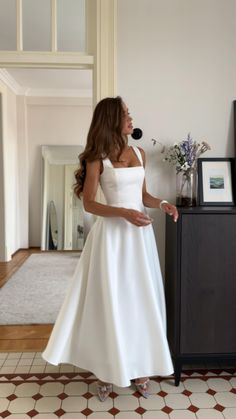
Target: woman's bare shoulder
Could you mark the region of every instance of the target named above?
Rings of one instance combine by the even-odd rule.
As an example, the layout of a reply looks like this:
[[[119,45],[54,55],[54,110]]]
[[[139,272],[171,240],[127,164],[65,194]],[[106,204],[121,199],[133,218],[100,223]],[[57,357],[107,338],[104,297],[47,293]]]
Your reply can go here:
[[[97,172],[101,173],[103,169],[103,167],[102,160],[98,159],[91,161],[87,161],[86,164],[86,168],[87,172],[93,173]]]

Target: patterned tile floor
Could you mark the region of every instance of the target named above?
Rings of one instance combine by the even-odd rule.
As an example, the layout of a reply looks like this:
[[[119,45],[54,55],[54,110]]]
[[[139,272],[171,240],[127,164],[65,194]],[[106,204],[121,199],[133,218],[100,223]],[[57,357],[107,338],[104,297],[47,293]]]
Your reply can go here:
[[[0,418],[25,419],[33,418],[44,419],[62,418],[67,419],[192,419],[236,419],[236,369],[190,369],[184,371],[180,385],[175,388],[173,377],[151,379],[150,390],[151,394],[149,399],[145,399],[138,394],[132,386],[128,388],[119,388],[114,386],[109,398],[102,404],[96,396],[96,378],[91,374],[70,365],[63,365],[56,367],[47,364],[41,357],[41,353],[0,353]]]

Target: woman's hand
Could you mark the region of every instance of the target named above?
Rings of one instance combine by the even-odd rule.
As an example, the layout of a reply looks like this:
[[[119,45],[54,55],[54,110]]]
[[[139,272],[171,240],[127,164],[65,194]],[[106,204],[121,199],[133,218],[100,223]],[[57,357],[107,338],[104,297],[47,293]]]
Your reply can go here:
[[[178,215],[178,211],[176,207],[176,206],[173,205],[167,202],[162,204],[161,208],[164,212],[173,217],[174,222],[177,222],[179,214]]]
[[[152,223],[153,220],[146,214],[142,212],[132,209],[124,209],[124,218],[131,223],[139,227],[146,226]]]

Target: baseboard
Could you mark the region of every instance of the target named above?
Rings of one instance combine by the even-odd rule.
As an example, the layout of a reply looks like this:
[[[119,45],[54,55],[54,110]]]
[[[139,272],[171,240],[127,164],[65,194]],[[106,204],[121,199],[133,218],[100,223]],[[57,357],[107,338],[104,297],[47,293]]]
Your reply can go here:
[[[19,252],[26,251],[32,251],[30,250],[36,251],[40,251],[40,247],[28,247],[26,248],[20,248],[15,251],[11,256],[12,258],[18,254]]]

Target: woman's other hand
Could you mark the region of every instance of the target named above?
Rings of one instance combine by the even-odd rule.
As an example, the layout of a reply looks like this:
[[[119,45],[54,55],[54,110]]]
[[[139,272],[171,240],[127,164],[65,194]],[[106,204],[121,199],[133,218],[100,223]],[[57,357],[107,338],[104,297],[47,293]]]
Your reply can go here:
[[[177,206],[175,206],[171,204],[166,202],[167,203],[163,203],[161,208],[164,212],[173,217],[174,222],[177,222],[179,214],[178,215],[178,211],[176,207]]]

